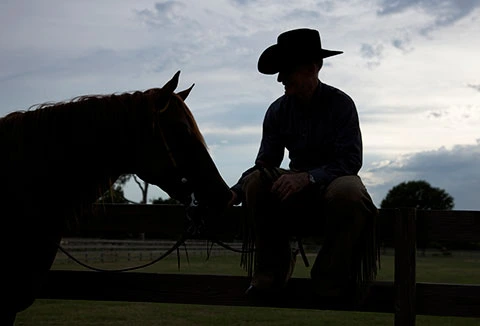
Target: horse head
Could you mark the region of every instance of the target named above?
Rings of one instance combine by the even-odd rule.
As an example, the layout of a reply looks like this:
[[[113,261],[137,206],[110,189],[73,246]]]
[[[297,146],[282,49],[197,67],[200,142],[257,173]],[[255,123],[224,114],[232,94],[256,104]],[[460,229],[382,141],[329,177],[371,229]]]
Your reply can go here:
[[[151,128],[149,128],[152,134],[144,139],[151,139],[151,141],[145,141],[137,151],[137,175],[144,180],[161,188],[171,197],[185,204],[189,204],[193,201],[197,204],[217,212],[224,209],[231,197],[229,188],[223,179],[210,155],[204,139],[190,110],[184,102],[194,85],[187,89],[176,93],[180,71],[161,88],[145,91],[150,97]]]

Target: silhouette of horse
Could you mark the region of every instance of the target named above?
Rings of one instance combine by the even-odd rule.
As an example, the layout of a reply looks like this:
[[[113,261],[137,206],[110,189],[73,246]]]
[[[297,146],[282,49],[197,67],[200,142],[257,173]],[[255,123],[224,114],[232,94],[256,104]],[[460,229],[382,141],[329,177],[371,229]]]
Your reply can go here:
[[[3,305],[0,325],[13,325],[16,313],[29,307],[34,301],[44,278],[54,260],[63,231],[68,221],[80,218],[84,209],[88,209],[111,185],[121,174],[136,174],[145,181],[158,186],[173,198],[185,203],[194,196],[195,200],[211,212],[222,213],[232,195],[210,156],[204,140],[190,111],[184,102],[193,86],[183,91],[176,93],[180,71],[161,88],[155,88],[142,92],[78,97],[68,102],[41,105],[32,110],[13,112],[0,119],[0,172],[1,176],[0,193],[0,214],[2,226],[0,241],[2,260],[1,294]]]

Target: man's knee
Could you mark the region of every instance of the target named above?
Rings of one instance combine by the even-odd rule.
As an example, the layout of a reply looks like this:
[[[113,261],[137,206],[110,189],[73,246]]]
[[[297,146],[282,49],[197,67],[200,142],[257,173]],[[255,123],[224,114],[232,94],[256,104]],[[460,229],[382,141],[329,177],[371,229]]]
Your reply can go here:
[[[365,221],[369,216],[374,214],[377,210],[371,198],[361,180],[358,176],[346,176],[335,179],[327,188],[325,196],[326,209],[330,213],[340,218],[344,217],[350,220],[352,219]]]
[[[254,201],[257,202],[260,200],[265,200],[271,196],[271,188],[274,181],[276,180],[277,174],[276,170],[257,169],[244,178],[243,185],[243,189],[246,198],[247,204]]]
[[[332,181],[326,190],[325,197],[327,203],[331,203],[337,205],[343,205],[354,204],[363,200],[366,190],[363,184],[358,176],[344,176],[336,179]]]
[[[264,183],[260,170],[256,170],[246,176],[243,182],[243,188],[245,192],[251,191],[259,188],[264,187]]]

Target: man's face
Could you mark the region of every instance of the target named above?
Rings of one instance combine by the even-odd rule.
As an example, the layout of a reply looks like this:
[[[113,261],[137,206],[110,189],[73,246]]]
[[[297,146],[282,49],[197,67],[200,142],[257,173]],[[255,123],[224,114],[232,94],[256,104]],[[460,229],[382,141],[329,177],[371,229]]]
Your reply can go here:
[[[277,81],[283,84],[285,89],[285,95],[292,95],[301,96],[311,91],[312,80],[317,80],[317,76],[313,74],[314,70],[313,64],[302,64],[283,69],[278,73]]]

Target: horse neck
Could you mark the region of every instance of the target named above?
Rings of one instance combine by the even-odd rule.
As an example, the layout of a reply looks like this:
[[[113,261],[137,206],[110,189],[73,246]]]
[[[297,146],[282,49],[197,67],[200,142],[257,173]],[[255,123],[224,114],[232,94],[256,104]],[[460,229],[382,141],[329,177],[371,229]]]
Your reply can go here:
[[[90,174],[106,179],[116,177],[129,169],[129,162],[123,154],[134,147],[131,126],[136,124],[130,110],[129,102],[123,103],[113,100],[92,99],[79,102],[75,102],[56,107],[49,107],[25,113],[18,123],[17,135],[25,154],[48,170],[64,169],[85,175]]]

